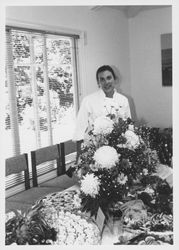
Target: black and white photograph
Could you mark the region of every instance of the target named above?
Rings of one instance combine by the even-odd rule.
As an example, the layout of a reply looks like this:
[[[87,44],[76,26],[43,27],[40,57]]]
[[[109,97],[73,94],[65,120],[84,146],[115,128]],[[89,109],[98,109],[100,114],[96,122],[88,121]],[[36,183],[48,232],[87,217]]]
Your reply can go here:
[[[79,1],[40,1],[3,1],[2,6],[2,35],[1,40],[2,58],[1,109],[2,125],[1,160],[3,169],[2,176],[2,215],[4,219],[2,227],[2,246],[33,245],[49,245],[63,247],[84,247],[91,246],[114,247],[118,245],[158,245],[162,247],[176,246],[177,238],[175,224],[177,220],[176,205],[176,191],[173,171],[177,179],[177,159],[175,122],[177,105],[174,101],[177,92],[174,86],[178,85],[176,61],[177,51],[176,44],[177,30],[175,1]]]

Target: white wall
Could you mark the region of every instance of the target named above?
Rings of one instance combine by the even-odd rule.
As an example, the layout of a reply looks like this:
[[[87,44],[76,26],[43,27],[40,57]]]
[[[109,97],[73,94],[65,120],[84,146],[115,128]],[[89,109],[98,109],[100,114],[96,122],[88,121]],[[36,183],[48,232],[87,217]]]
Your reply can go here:
[[[129,59],[129,44],[128,21],[122,12],[111,9],[102,8],[99,10],[93,10],[88,6],[37,6],[8,6],[6,9],[6,20],[13,19],[21,21],[45,25],[56,26],[77,30],[85,32],[85,42],[81,67],[83,69],[82,76],[82,92],[83,96],[92,92],[97,89],[97,85],[95,75],[98,67],[104,64],[114,65],[121,72],[122,78],[121,88],[124,93],[130,94],[130,88],[131,90],[130,82]]]
[[[141,13],[137,16],[129,21],[130,47],[131,76],[131,94],[134,99],[138,119],[144,119],[149,125],[154,126],[166,127],[172,125],[172,87],[162,87],[161,60],[161,51],[160,34],[165,33],[172,33],[172,24],[171,9],[169,6],[168,8],[164,8],[147,11]]]

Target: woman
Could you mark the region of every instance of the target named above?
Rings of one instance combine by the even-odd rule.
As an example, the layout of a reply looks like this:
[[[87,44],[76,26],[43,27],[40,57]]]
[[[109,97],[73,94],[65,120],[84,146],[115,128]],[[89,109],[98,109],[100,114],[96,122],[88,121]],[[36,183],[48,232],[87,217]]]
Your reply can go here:
[[[117,112],[124,119],[131,118],[131,114],[129,105],[128,100],[125,96],[117,92],[115,88],[116,86],[116,76],[112,68],[108,65],[104,65],[99,68],[96,73],[96,78],[99,88],[96,92],[85,97],[82,102],[77,116],[76,128],[74,134],[73,140],[77,142],[77,161],[78,159],[81,147],[81,143],[83,142],[85,135],[87,131],[91,126],[96,118],[100,116],[109,114]]]

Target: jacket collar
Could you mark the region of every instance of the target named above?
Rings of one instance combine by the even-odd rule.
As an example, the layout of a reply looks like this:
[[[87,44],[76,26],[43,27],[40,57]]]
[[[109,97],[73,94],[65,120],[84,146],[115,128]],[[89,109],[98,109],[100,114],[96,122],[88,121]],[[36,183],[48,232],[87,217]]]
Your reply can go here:
[[[100,96],[106,98],[109,98],[107,97],[106,96],[103,90],[100,88],[99,91]],[[117,92],[115,88],[114,91],[113,98],[110,99],[115,99]]]

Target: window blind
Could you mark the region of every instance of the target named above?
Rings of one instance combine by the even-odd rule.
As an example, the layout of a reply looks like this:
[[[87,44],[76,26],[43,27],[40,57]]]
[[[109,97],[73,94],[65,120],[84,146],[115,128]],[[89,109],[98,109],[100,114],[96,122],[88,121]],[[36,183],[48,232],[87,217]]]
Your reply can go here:
[[[65,33],[61,34],[53,32],[12,27],[6,26],[6,79],[5,83],[6,95],[6,108],[5,127],[7,142],[7,153],[5,158],[24,153],[30,153],[32,150],[54,144],[71,139],[72,134],[74,127],[74,123],[78,102],[78,76],[77,53],[78,46],[77,40],[79,36]],[[15,176],[8,180],[6,184],[9,189],[11,186],[18,185],[22,180],[23,176]],[[49,171],[53,171],[56,167],[52,162],[44,166],[39,170],[39,176]],[[31,159],[29,158],[30,173],[31,171]]]

